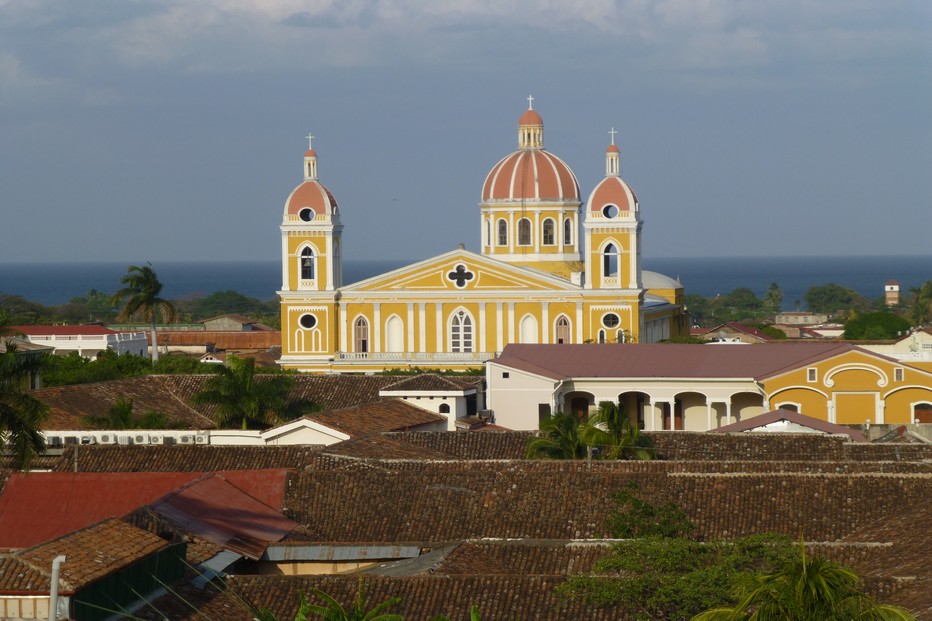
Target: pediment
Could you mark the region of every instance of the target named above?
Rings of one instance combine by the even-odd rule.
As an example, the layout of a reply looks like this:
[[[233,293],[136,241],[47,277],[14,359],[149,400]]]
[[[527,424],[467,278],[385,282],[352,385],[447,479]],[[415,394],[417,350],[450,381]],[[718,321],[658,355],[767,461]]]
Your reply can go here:
[[[549,274],[513,265],[478,254],[462,250],[458,250],[388,272],[343,288],[343,292],[384,291],[417,291],[432,292],[520,290],[531,291],[576,290],[580,288],[566,280]]]

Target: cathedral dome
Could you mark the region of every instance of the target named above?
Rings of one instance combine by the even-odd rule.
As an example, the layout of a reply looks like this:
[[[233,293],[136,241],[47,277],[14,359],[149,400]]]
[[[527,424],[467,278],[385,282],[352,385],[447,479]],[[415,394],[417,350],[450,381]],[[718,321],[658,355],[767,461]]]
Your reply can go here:
[[[511,201],[579,201],[579,188],[577,179],[568,165],[558,157],[543,149],[543,121],[538,112],[529,107],[520,117],[518,125],[518,149],[500,160],[488,174],[483,185],[482,202]]]
[[[305,180],[289,195],[285,205],[285,215],[302,215],[302,210],[310,208],[317,215],[334,215],[338,213],[338,206],[332,192],[317,180]]]
[[[610,218],[624,212],[631,213],[637,212],[638,208],[637,198],[630,186],[620,177],[620,148],[614,144],[614,128],[612,129],[613,143],[606,148],[606,175],[592,191],[588,200],[588,209],[592,212],[600,212],[606,217]]]
[[[296,216],[305,221],[312,221],[316,215],[334,216],[338,214],[338,205],[332,193],[317,179],[317,153],[310,148],[304,153],[304,180],[289,196],[285,203],[285,217]]]

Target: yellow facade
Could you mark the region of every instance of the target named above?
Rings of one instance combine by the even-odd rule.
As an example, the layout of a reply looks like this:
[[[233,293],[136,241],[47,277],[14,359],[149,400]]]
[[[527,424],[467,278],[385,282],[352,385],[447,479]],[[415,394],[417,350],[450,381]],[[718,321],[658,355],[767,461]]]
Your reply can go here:
[[[288,197],[282,226],[281,365],[311,372],[361,372],[408,367],[459,369],[479,367],[510,343],[653,342],[688,332],[681,284],[656,274],[649,276],[660,286],[656,292],[641,282],[649,273],[640,269],[640,215],[635,205],[593,225],[585,223],[591,210],[583,210],[575,177],[563,161],[543,151],[543,122],[530,128],[519,123],[519,150],[503,159],[487,180],[480,209],[481,254],[460,249],[353,284],[342,285],[340,248],[342,228],[334,197],[316,179],[316,152],[305,154],[305,182]],[[554,177],[515,199],[525,182],[515,181],[531,169],[521,169],[533,159],[535,183],[551,165]],[[603,267],[613,270],[612,276],[601,273]]]
[[[860,350],[852,350],[841,355],[816,362],[764,380],[763,386],[772,410],[781,407],[795,409],[805,415],[840,424],[908,424],[913,422],[917,405],[932,404],[932,373],[916,367]]]

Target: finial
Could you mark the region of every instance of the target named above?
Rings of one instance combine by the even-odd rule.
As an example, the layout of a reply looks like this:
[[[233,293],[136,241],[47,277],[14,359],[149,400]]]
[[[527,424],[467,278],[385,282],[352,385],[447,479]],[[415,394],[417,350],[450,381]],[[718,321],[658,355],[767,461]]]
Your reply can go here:
[[[529,103],[529,110],[533,110],[533,101],[534,99],[532,95],[529,95],[527,99]]]
[[[316,137],[311,133],[309,131],[306,137],[308,141],[308,149],[312,151],[312,140]]]
[[[615,135],[618,133],[613,126],[609,133],[611,136],[611,144],[615,146]]]

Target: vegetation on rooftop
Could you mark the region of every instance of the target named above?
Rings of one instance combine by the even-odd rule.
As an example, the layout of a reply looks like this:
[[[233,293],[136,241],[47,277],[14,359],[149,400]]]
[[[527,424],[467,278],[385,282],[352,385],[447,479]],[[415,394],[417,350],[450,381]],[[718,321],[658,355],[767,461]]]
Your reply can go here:
[[[48,407],[30,394],[32,378],[40,373],[47,355],[19,351],[16,343],[6,339],[13,336],[8,315],[0,309],[0,340],[4,340],[4,346],[0,352],[0,451],[9,452],[12,456],[13,467],[26,469],[35,457],[44,450],[44,441],[39,431],[42,422],[48,415]]]
[[[648,437],[641,435],[637,426],[631,424],[625,406],[609,401],[601,401],[597,412],[584,421],[572,413],[558,412],[542,422],[540,431],[528,440],[526,455],[527,459],[579,459],[588,458],[613,460],[622,459],[648,460],[654,457],[653,445]]]

